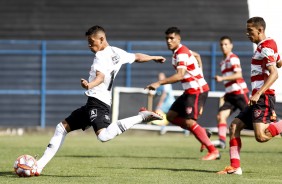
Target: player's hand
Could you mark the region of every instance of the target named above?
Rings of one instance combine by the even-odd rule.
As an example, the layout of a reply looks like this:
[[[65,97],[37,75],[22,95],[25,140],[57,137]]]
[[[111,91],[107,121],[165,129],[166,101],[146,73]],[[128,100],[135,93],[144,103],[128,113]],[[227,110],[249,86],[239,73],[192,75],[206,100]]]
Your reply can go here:
[[[259,99],[260,95],[259,93],[255,93],[252,97],[250,97],[248,104],[249,106],[252,105],[256,104]]]
[[[282,66],[282,60],[280,60],[276,63],[276,67],[279,68]]]
[[[145,87],[144,89],[152,90],[156,90],[160,85],[159,82],[154,82],[156,83],[153,83]]]
[[[214,78],[217,82],[222,82],[223,80],[221,76],[216,75]]]
[[[155,56],[155,58],[153,60],[156,62],[160,63],[164,63],[166,59],[164,57],[160,56]]]
[[[88,90],[88,81],[82,78],[81,79],[81,84],[82,88],[83,88]]]

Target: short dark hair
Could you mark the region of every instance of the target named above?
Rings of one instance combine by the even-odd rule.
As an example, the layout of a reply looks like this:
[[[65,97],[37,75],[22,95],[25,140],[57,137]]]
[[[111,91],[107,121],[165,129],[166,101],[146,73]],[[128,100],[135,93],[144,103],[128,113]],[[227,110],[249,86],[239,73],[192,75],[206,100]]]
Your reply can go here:
[[[175,27],[169,27],[165,32],[166,35],[174,33],[180,35],[180,31],[181,32],[179,28]]]
[[[257,28],[260,26],[262,26],[265,31],[266,25],[265,20],[261,17],[253,17],[249,19],[248,18],[247,23],[251,23],[255,25],[256,29]]]
[[[226,39],[230,41],[231,44],[233,42],[231,38],[232,37],[226,36],[222,36],[220,39],[220,41],[222,41]]]
[[[105,32],[104,28],[98,25],[94,25],[96,26],[93,26],[86,31],[85,36],[89,36],[93,34],[95,34],[99,32],[101,32],[105,33]]]

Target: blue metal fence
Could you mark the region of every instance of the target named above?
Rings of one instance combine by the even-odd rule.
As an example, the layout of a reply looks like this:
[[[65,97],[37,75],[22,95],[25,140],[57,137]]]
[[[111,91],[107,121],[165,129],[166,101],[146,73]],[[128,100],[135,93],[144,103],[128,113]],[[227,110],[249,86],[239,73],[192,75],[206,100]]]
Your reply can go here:
[[[15,40],[0,40],[0,67],[2,60],[1,56],[24,56],[31,55],[40,57],[41,66],[40,77],[40,87],[35,89],[8,89],[1,84],[5,84],[5,74],[0,81],[0,95],[40,95],[40,125],[43,129],[46,125],[46,95],[79,95],[83,94],[83,90],[75,89],[69,89],[65,90],[61,89],[56,90],[47,88],[46,80],[48,72],[47,66],[49,56],[58,55],[67,57],[78,56],[87,56],[92,57],[92,54],[87,47],[87,41],[45,41]],[[168,58],[171,57],[171,52],[167,50],[165,42],[161,41],[112,41],[111,44],[118,47],[122,48],[127,51],[136,53],[139,52],[154,55],[162,55]],[[210,77],[215,76],[218,69],[217,65],[218,57],[221,57],[221,53],[217,45],[217,42],[182,42],[191,48],[201,54],[201,56],[208,58],[208,62],[210,62],[210,68],[207,68]],[[236,54],[243,57],[245,56],[249,58],[252,54],[252,44],[248,42],[233,42],[236,48]],[[125,75],[125,87],[132,87],[132,70],[131,65],[127,65]],[[210,86],[212,91],[218,90],[214,80],[210,79]]]

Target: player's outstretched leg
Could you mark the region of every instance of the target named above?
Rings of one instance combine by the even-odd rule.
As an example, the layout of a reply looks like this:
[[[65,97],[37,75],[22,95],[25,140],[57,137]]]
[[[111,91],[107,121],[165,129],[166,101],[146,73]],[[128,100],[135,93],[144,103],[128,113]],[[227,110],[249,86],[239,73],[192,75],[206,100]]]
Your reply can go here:
[[[143,120],[141,121],[146,122],[148,122],[156,120],[163,120],[163,117],[159,114],[155,112],[149,111],[145,108],[143,107],[140,109],[138,114],[141,115]]]
[[[35,174],[37,176],[39,176],[41,173],[43,169],[47,164],[55,155],[56,153],[62,145],[67,134],[67,132],[64,127],[62,123],[59,123],[56,127],[55,132],[48,145],[43,155],[37,162],[37,170]]]
[[[211,142],[207,134],[206,129],[202,128],[199,124],[195,123],[189,128],[189,129],[194,135],[199,142],[204,145],[208,150],[208,154],[206,156],[202,157],[202,160],[217,160],[221,158],[220,152],[217,150]]]
[[[154,112],[146,110],[145,108],[141,108],[138,114],[138,115],[123,119],[119,120],[116,122],[112,123],[106,128],[99,132],[98,139],[99,140],[102,142],[106,142],[121,134],[136,124],[143,122],[147,122],[155,120],[162,120],[162,116]]]
[[[206,133],[209,139],[211,137],[212,133],[209,129],[205,129],[206,131]],[[203,150],[206,149],[206,146],[203,144],[201,144],[200,151],[201,152],[205,151]]]
[[[239,137],[234,137],[236,138],[232,138],[229,143],[230,145],[229,153],[230,157],[230,166],[225,167],[224,169],[216,173],[219,174],[233,174],[242,175],[242,170],[240,166],[241,165],[240,156],[240,152],[242,145],[241,138]]]

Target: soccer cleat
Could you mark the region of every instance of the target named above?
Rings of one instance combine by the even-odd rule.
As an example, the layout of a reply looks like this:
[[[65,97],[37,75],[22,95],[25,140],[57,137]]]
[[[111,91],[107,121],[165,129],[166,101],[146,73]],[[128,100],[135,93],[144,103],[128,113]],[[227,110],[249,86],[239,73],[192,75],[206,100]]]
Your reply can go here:
[[[215,150],[215,151],[207,153],[207,155],[203,157],[202,156],[202,160],[219,160],[221,157],[220,152],[217,150]]]
[[[216,173],[219,174],[233,174],[242,175],[242,171],[241,167],[235,168],[231,166],[228,166],[224,168],[225,169]]]
[[[44,168],[39,168],[38,166],[38,162],[37,165],[36,170],[34,175],[37,176],[39,176],[41,173],[43,169]],[[38,156],[39,155],[35,155],[34,157],[37,161]]]
[[[206,131],[206,133],[209,139],[211,137],[212,133],[209,129],[205,129]],[[201,143],[200,152],[203,152],[204,149],[206,149],[206,147],[203,143],[202,145]]]
[[[226,143],[224,141],[220,140],[215,140],[211,142],[213,143],[212,144],[217,148],[225,149],[226,147]]]
[[[142,107],[139,111],[139,113],[138,114],[142,116],[143,122],[149,122],[155,120],[163,120],[163,117],[160,115],[154,112],[150,111],[149,112],[146,108]]]
[[[41,173],[43,169],[44,168],[39,168],[37,167],[34,175],[37,176],[39,176]]]

